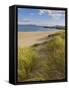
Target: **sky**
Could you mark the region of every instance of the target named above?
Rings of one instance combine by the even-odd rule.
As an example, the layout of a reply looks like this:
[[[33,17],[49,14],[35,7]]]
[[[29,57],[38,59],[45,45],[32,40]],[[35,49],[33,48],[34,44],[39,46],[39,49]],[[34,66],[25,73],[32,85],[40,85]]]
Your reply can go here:
[[[41,9],[37,9],[23,8],[18,8],[18,25],[25,25],[30,24],[34,25],[47,26],[61,25],[64,26],[65,24],[65,11],[61,10],[55,10]]]

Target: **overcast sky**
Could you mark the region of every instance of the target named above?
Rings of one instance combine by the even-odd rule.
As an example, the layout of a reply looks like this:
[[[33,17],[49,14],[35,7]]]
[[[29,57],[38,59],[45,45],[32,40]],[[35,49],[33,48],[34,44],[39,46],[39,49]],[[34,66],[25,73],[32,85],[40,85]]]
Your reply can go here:
[[[65,11],[57,10],[52,10],[40,9],[36,9],[22,8],[18,8],[18,24],[30,24],[41,25],[45,25],[43,26],[48,25],[48,26],[51,25],[65,25]]]

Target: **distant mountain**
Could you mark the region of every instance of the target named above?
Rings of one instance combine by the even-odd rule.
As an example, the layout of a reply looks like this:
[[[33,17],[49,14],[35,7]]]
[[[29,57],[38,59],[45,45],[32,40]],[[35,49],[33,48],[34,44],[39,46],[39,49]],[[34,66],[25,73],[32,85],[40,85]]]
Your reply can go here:
[[[65,26],[56,25],[54,26],[41,26],[33,24],[25,24],[21,25],[18,26],[27,26],[28,27],[29,26],[34,27],[38,27],[49,28],[60,29],[65,29]]]
[[[61,29],[65,29],[65,26],[62,26],[57,25],[53,26],[42,26],[45,28],[50,28]]]

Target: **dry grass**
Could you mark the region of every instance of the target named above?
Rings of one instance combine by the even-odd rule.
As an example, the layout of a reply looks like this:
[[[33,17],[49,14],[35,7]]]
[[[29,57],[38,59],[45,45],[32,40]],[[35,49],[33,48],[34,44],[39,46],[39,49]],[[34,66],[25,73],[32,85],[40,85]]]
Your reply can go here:
[[[55,33],[50,36],[53,36],[49,38],[53,38],[51,40],[47,41],[48,42],[43,44],[36,46],[38,45],[34,46],[25,48],[26,47],[21,48],[20,46],[18,49],[18,82],[29,81],[44,80],[55,80],[64,79],[65,77],[65,33],[63,32],[58,32],[60,33]]]

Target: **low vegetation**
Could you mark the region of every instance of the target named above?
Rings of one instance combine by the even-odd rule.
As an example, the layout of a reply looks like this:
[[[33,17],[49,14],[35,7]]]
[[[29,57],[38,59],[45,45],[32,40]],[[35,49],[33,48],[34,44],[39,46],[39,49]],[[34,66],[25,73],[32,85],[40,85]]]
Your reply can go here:
[[[29,81],[44,80],[54,80],[63,79],[65,78],[64,74],[65,76],[64,72],[65,74],[65,68],[64,70],[65,66],[65,33],[63,32],[57,32],[59,33],[55,33],[49,36],[51,37],[48,38],[52,38],[50,40],[42,44],[38,45],[34,45],[30,47],[27,48],[23,47],[24,48],[19,47],[18,50],[18,82]]]

